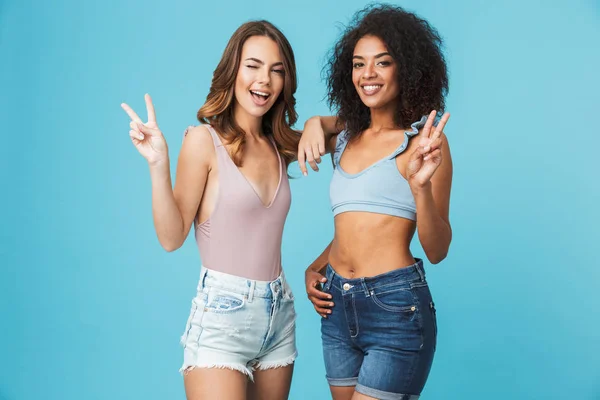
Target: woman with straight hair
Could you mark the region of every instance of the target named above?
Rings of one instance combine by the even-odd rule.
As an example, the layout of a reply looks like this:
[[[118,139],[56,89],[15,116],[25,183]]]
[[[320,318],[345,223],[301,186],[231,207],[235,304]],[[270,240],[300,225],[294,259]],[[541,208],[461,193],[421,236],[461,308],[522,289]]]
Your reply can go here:
[[[296,157],[300,135],[291,128],[298,118],[295,111],[296,71],[293,49],[280,30],[267,21],[251,21],[240,26],[232,36],[215,71],[208,97],[197,115],[201,125],[187,128],[179,156],[175,186],[171,182],[167,144],[159,128],[151,98],[145,95],[149,122],[144,123],[128,105],[122,104],[132,121],[130,135],[133,144],[148,162],[152,183],[152,204],[155,228],[160,243],[168,251],[174,251],[182,245],[194,223],[195,236],[203,263],[197,290],[181,342],[184,348],[183,374],[187,398],[191,400],[206,399],[286,399],[289,393],[294,361],[296,357],[294,296],[284,276],[281,260],[282,234],[291,199],[287,168]]]

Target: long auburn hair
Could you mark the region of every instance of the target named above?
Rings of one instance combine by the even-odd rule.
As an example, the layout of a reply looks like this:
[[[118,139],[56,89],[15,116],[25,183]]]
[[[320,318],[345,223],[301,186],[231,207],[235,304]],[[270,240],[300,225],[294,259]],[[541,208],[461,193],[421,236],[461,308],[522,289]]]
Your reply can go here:
[[[294,53],[290,44],[281,31],[268,21],[260,20],[245,23],[236,30],[230,39],[214,72],[210,89],[204,104],[197,113],[197,118],[201,123],[210,124],[218,131],[231,146],[231,156],[236,165],[241,166],[246,134],[235,121],[233,110],[233,106],[235,83],[240,63],[243,45],[252,36],[265,36],[277,43],[283,58],[284,76],[284,85],[281,93],[273,105],[262,119],[262,127],[265,135],[271,135],[275,142],[279,153],[287,166],[297,157],[297,146],[301,135],[290,127],[297,121],[297,114],[295,110],[296,101],[294,95],[297,88],[297,79]]]

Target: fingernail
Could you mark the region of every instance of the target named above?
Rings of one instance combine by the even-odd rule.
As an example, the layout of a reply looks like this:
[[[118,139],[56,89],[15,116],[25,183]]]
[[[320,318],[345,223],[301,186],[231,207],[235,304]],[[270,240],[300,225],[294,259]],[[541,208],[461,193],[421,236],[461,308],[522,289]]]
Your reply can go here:
[[[141,140],[145,139],[144,138],[144,137],[141,133],[139,136],[140,141]]]
[[[424,149],[425,153],[426,152],[430,151],[430,146],[425,146]]]
[[[330,303],[330,306],[333,307],[334,305],[334,303]]]
[[[306,176],[307,176],[307,172],[303,172],[303,175]]]
[[[431,157],[428,155],[424,157],[424,161],[426,161]]]
[[[332,312],[333,311],[329,310],[328,309],[327,314],[331,314]]]
[[[330,295],[327,297],[330,299],[333,297]]]

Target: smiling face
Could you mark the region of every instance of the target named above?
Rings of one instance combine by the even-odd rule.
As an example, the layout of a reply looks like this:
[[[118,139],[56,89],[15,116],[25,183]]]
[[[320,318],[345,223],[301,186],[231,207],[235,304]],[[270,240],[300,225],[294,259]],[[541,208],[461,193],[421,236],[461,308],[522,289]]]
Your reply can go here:
[[[396,73],[396,63],[389,53],[385,44],[379,37],[368,35],[361,38],[357,43],[354,49],[353,57],[352,80],[355,88],[364,104],[371,109],[376,109],[381,108],[395,104],[398,100],[399,90]]]
[[[276,42],[265,36],[252,36],[243,45],[239,66],[237,73],[234,92],[235,96],[235,105],[238,111],[243,111],[251,116],[259,118],[269,111],[281,93],[284,86],[285,72],[280,51]]]

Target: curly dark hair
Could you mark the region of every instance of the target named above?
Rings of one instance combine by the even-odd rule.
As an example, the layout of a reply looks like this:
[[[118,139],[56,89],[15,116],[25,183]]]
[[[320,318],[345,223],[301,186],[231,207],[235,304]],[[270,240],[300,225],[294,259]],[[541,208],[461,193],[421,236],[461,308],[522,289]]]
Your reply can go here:
[[[325,70],[327,74],[328,99],[330,105],[337,113],[338,119],[345,125],[350,139],[356,137],[370,125],[370,110],[361,100],[352,81],[353,53],[358,40],[367,35],[376,36],[384,42],[397,67],[397,78],[399,89],[399,101],[394,120],[398,126],[407,127],[434,109],[443,112],[445,105],[445,96],[448,91],[448,81],[447,68],[442,50],[443,42],[437,31],[426,21],[400,7],[384,4],[372,4],[357,12],[330,53]]]

